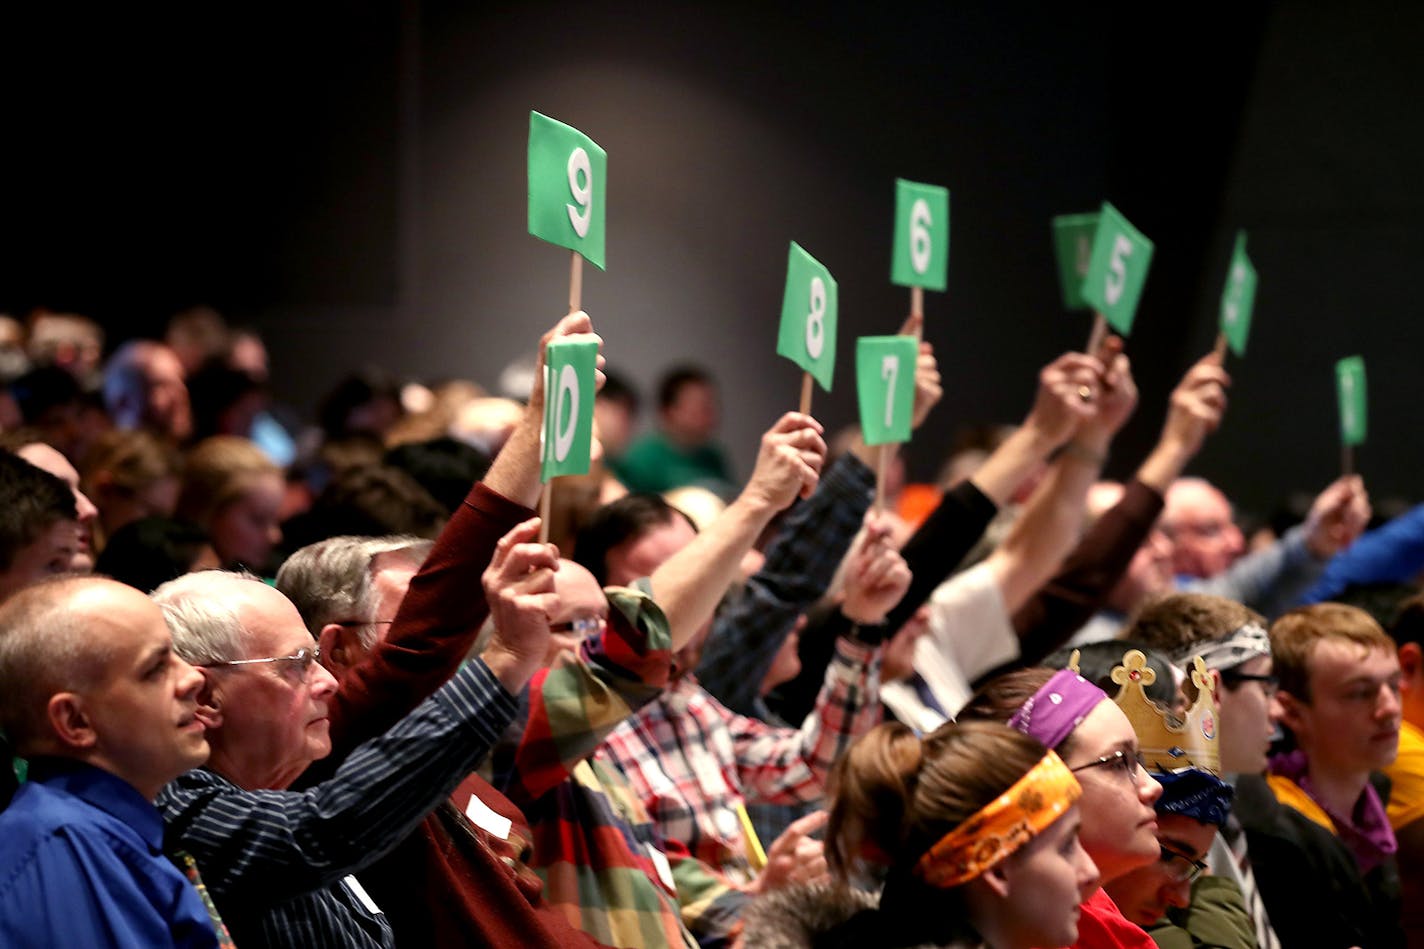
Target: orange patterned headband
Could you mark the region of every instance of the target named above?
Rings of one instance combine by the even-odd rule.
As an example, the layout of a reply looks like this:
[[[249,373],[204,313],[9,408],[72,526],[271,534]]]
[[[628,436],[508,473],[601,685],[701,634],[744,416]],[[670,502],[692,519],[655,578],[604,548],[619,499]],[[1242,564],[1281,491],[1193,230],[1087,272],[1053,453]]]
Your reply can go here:
[[[1006,858],[1063,815],[1081,796],[1080,784],[1054,751],[1050,752],[1000,796],[943,837],[922,856],[914,868],[914,874],[926,883],[937,888],[952,888],[974,879]]]

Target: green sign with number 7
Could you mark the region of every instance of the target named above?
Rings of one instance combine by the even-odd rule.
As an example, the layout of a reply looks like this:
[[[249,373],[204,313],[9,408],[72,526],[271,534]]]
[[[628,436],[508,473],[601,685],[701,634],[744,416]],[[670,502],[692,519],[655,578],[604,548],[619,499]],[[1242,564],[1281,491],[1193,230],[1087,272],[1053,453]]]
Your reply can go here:
[[[856,346],[857,392],[862,433],[866,445],[907,442],[910,438],[915,390],[915,372],[920,342],[913,336],[859,337]]]
[[[1357,446],[1365,443],[1367,432],[1367,386],[1364,359],[1357,355],[1340,359],[1336,365],[1337,388],[1342,444],[1349,446]]]
[[[1103,202],[1087,270],[1082,286],[1082,297],[1093,309],[1102,314],[1115,330],[1125,336],[1130,333],[1153,253],[1153,243],[1138,231],[1111,204]]]
[[[838,300],[838,285],[828,270],[793,241],[790,246],[786,281],[778,336],[777,353],[791,360],[814,377],[824,390],[831,391],[835,365]]]
[[[528,152],[528,227],[530,235],[577,252],[600,269],[605,269],[606,153],[586,135],[569,126],[536,112],[531,112]]]
[[[949,240],[949,191],[943,187],[896,179],[896,219],[893,243],[891,281],[896,285],[942,291],[946,289]]]
[[[576,334],[550,342],[545,350],[543,425],[542,429],[541,480],[545,482],[555,476],[587,474],[590,470],[593,414],[595,397],[598,339],[591,334]]]

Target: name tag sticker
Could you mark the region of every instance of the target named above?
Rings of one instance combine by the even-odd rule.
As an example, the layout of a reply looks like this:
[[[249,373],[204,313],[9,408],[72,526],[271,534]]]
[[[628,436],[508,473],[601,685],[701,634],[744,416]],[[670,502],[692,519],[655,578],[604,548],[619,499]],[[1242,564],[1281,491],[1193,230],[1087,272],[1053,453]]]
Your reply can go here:
[[[507,840],[512,826],[512,821],[495,811],[487,805],[476,795],[471,795],[465,814],[474,825],[500,839]]]

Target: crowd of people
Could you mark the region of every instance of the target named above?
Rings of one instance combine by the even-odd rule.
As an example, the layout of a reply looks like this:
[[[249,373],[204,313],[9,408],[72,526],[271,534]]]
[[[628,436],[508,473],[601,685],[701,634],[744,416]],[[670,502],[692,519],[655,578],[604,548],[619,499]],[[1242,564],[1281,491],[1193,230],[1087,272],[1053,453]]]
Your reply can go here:
[[[177,315],[163,340],[128,340],[107,356],[102,328],[83,316],[45,312],[0,323],[0,754],[0,943],[6,946],[641,947],[1377,947],[1424,942],[1424,506],[1377,524],[1358,475],[1327,484],[1297,518],[1247,538],[1223,490],[1187,471],[1226,413],[1231,380],[1214,354],[1192,364],[1169,396],[1157,442],[1126,483],[1101,478],[1114,437],[1139,411],[1132,363],[1115,337],[1093,353],[1065,353],[1022,382],[1026,417],[955,441],[938,484],[906,485],[902,465],[858,434],[791,411],[769,425],[743,482],[717,439],[721,400],[714,377],[693,364],[668,370],[644,434],[638,392],[600,359],[592,470],[556,481],[540,518],[544,348],[555,338],[595,331],[582,311],[559,320],[493,394],[469,380],[405,386],[372,371],[343,380],[308,423],[269,397],[263,340],[204,308]],[[920,343],[912,421],[919,431],[944,395],[932,345]],[[948,408],[922,434],[949,444]]]

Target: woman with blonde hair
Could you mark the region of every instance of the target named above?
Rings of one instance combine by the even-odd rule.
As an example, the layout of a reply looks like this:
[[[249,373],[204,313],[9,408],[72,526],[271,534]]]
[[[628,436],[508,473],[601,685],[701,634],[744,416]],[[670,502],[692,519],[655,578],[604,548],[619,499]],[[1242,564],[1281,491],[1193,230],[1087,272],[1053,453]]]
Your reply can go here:
[[[189,452],[175,515],[204,529],[224,568],[244,568],[263,576],[270,576],[269,563],[273,550],[281,540],[279,518],[285,487],[281,471],[254,443],[242,437],[219,435],[201,441]]]
[[[833,772],[826,855],[835,882],[779,890],[758,899],[747,912],[744,945],[760,949],[943,946],[984,946],[996,949],[1066,946],[1077,940],[1078,905],[1098,886],[1098,871],[1078,841],[1078,783],[1059,758],[1037,741],[997,723],[948,723],[922,739],[909,728],[890,722],[864,735],[841,759]],[[851,886],[865,866],[884,869],[885,883],[879,897]]]

